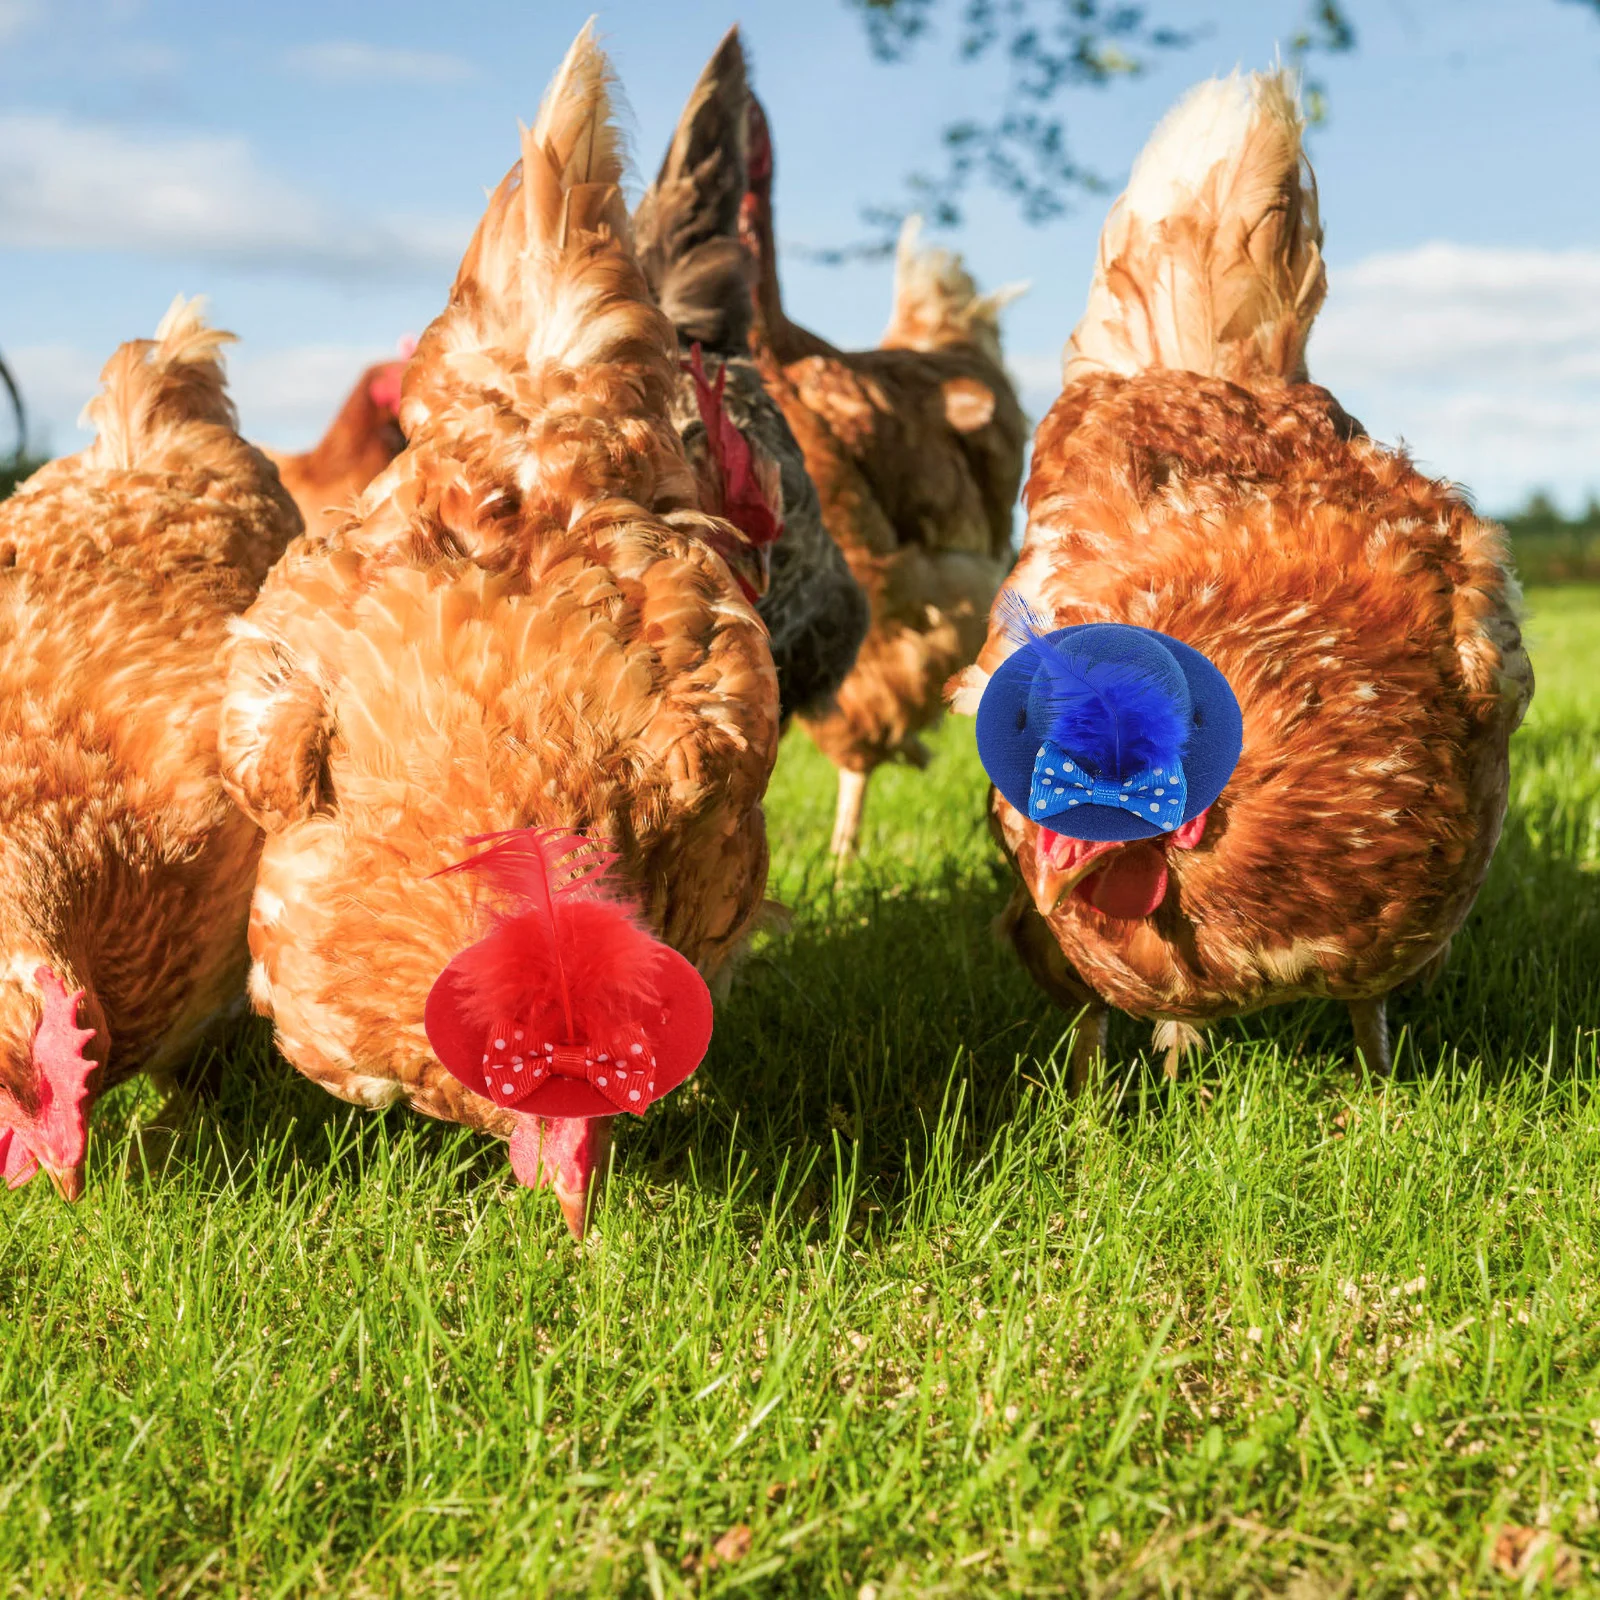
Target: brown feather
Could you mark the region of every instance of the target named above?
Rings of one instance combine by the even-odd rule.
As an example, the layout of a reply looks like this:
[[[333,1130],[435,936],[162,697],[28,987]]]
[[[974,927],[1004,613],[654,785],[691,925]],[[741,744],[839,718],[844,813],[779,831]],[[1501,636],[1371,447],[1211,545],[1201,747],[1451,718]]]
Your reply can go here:
[[[823,520],[871,603],[871,628],[832,708],[804,719],[808,733],[840,771],[867,773],[889,760],[926,761],[918,735],[939,718],[945,679],[971,661],[984,636],[988,608],[1009,564],[1012,509],[1021,477],[1026,428],[1013,386],[1001,365],[994,317],[1000,298],[983,303],[958,260],[936,251],[920,257],[910,234],[903,242],[895,316],[884,349],[846,353],[790,321],[780,299],[771,198],[771,139],[764,114],[752,97],[752,138],[763,154],[762,173],[746,202],[745,221],[758,260],[755,336],[764,376],[799,442],[822,504]]]
[[[1066,350],[1065,382],[1099,371],[1128,375],[1154,367],[1186,370],[1246,383],[1257,377],[1304,379],[1304,344],[1326,291],[1316,187],[1301,147],[1303,125],[1287,71],[1209,81],[1193,90],[1157,129],[1104,228],[1088,307]]]
[[[1194,850],[1169,851],[1167,897],[1150,918],[1116,921],[1071,895],[1046,920],[1072,974],[1102,1001],[1149,1019],[1193,1024],[1308,995],[1369,1002],[1436,963],[1473,903],[1499,835],[1508,789],[1508,741],[1533,691],[1503,539],[1456,490],[1421,476],[1402,452],[1373,443],[1324,389],[1283,379],[1297,368],[1322,273],[1303,210],[1281,208],[1298,179],[1298,133],[1278,109],[1265,132],[1255,113],[1232,123],[1241,148],[1208,166],[1206,218],[1214,239],[1262,237],[1263,215],[1279,218],[1268,255],[1251,255],[1254,289],[1181,320],[1180,344],[1127,308],[1159,298],[1109,300],[1099,279],[1090,303],[1105,320],[1082,323],[1069,348],[1071,380],[1037,432],[1028,490],[1029,530],[1009,586],[1055,627],[1112,620],[1163,631],[1205,653],[1227,677],[1244,711],[1244,751]],[[1142,279],[1169,287],[1198,259],[1185,186],[1174,181],[1172,223],[1147,214]],[[995,794],[996,829],[1025,886],[1043,882],[1038,829]],[[1040,959],[1041,912],[1025,892],[1015,900],[1009,928],[1026,964],[1052,993],[1064,986]],[[986,647],[959,698],[970,709],[985,678],[1013,648],[997,606]],[[1124,199],[1113,211],[1102,260],[1118,259],[1130,212]],[[1246,109],[1279,92],[1272,78],[1246,87]],[[1125,375],[1104,368],[1136,351],[1145,368]],[[1269,149],[1247,182],[1245,156]]]
[[[824,712],[852,666],[869,623],[867,598],[826,528],[800,445],[748,352],[753,261],[740,232],[740,214],[748,183],[747,139],[750,99],[742,44],[736,27],[725,36],[702,73],[675,130],[658,176],[635,210],[634,229],[642,267],[657,301],[675,324],[682,352],[700,343],[726,375],[725,409],[751,448],[758,468],[780,479],[783,534],[770,552],[770,583],[757,608],[769,630],[783,715]],[[681,370],[672,413],[698,480],[709,478],[706,439],[689,372]]]
[[[8,681],[0,703],[0,1099],[26,1100],[31,1091],[30,1047],[42,1004],[32,971],[44,962],[68,985],[88,989],[79,1018],[97,1031],[88,1051],[104,1068],[95,1090],[144,1069],[166,1077],[184,1063],[202,1031],[243,999],[245,920],[261,836],[228,801],[217,778],[216,736],[221,685],[214,661],[229,619],[244,609],[301,520],[267,459],[237,436],[217,352],[229,336],[204,324],[198,303],[176,302],[153,339],[125,344],[106,365],[103,390],[87,409],[99,435],[87,449],[43,468],[0,508],[0,655]]]
[[[761,800],[776,752],[777,689],[765,632],[706,540],[728,529],[703,513],[669,410],[677,385],[676,337],[652,300],[631,250],[620,196],[621,144],[610,121],[607,66],[585,29],[550,90],[518,164],[491,200],[444,311],[422,337],[405,378],[406,448],[361,496],[359,521],[292,547],[230,645],[223,745],[226,781],[269,831],[251,923],[252,993],[297,1069],[346,1099],[377,1106],[401,1097],[419,1110],[505,1135],[513,1119],[455,1079],[431,1053],[423,1028],[423,1002],[446,963],[482,935],[487,908],[469,878],[432,876],[461,857],[469,836],[544,825],[585,832],[617,851],[616,882],[661,937],[710,972],[740,944],[761,904],[768,860]]]

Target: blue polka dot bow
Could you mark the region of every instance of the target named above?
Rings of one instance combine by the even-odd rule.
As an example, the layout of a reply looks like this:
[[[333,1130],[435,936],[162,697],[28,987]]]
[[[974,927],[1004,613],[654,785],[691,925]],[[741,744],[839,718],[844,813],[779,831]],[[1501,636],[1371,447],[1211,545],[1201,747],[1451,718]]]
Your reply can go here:
[[[1047,740],[1041,745],[1033,769],[1028,811],[1031,821],[1051,823],[1053,830],[1071,836],[1070,815],[1073,808],[1087,804],[1114,808],[1130,813],[1163,832],[1174,831],[1183,821],[1187,795],[1187,782],[1180,762],[1148,769],[1119,782],[1095,778],[1053,741]]]

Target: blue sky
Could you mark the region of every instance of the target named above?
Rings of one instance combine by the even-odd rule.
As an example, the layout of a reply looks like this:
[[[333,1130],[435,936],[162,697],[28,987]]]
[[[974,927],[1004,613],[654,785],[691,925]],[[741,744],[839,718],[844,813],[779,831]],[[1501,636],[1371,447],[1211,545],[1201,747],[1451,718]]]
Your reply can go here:
[[[531,118],[546,80],[592,5],[558,0],[219,5],[213,0],[0,0],[0,341],[32,400],[40,442],[68,449],[100,365],[119,340],[149,332],[174,292],[208,294],[215,319],[241,336],[230,366],[246,432],[290,447],[313,439],[359,369],[436,313],[483,196],[514,157],[516,120]],[[1332,289],[1310,351],[1312,368],[1379,437],[1405,439],[1430,469],[1468,484],[1494,510],[1543,485],[1574,506],[1600,484],[1600,18],[1567,0],[1347,0],[1361,49],[1324,67],[1333,115],[1311,140],[1322,193]],[[913,68],[875,64],[845,0],[617,0],[598,11],[625,92],[639,170],[652,172],[693,79],[727,24],[740,21],[775,132],[780,243],[824,246],[856,237],[859,206],[898,195],[903,174],[927,160],[944,121],[992,106],[1001,80],[992,66],[957,67],[949,36],[927,39]],[[1137,81],[1072,95],[1068,119],[1077,155],[1118,187],[1154,121],[1187,84],[1214,71],[1267,64],[1298,21],[1301,0],[1150,0],[1154,14],[1202,35]],[[1029,279],[1033,289],[1006,313],[1007,351],[1035,416],[1053,399],[1059,350],[1082,307],[1105,197],[1086,196],[1069,219],[1032,229],[995,197],[979,196],[957,241],[983,284]],[[790,251],[782,264],[791,313],[842,344],[874,342],[888,314],[889,265],[815,266]]]

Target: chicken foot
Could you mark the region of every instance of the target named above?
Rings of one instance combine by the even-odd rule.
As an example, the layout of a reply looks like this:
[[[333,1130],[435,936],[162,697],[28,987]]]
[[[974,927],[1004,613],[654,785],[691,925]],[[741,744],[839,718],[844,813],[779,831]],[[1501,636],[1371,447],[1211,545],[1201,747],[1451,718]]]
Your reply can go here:
[[[1385,996],[1347,1002],[1353,1026],[1358,1060],[1364,1064],[1368,1073],[1376,1077],[1388,1077],[1391,1070],[1391,1060]]]
[[[1204,1042],[1204,1034],[1193,1025],[1174,1019],[1168,1019],[1156,1024],[1153,1040],[1154,1048],[1162,1053],[1163,1076],[1168,1082],[1176,1081],[1186,1058],[1199,1052]]]

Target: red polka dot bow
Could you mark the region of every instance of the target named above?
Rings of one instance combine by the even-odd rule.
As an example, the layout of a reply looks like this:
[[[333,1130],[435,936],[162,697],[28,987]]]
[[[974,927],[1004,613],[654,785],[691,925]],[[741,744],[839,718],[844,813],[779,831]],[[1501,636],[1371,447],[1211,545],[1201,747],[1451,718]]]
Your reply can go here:
[[[620,1111],[639,1111],[655,1097],[657,1059],[647,1034],[638,1026],[626,1027],[604,1044],[567,1044],[540,1037],[519,1022],[499,1022],[492,1026],[485,1040],[481,1072],[490,1098],[506,1108],[516,1109],[552,1077],[586,1082]]]

